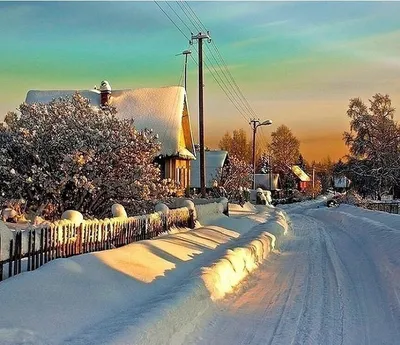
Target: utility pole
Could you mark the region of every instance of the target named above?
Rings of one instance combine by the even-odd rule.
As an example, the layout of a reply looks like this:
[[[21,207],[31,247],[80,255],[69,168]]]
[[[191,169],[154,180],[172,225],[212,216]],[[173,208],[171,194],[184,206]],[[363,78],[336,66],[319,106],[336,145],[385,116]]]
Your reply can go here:
[[[315,181],[314,183],[315,179],[315,168],[313,163],[313,199],[315,199],[315,188],[314,190],[315,186]]]
[[[192,53],[191,50],[184,50],[182,53],[174,55],[177,56],[183,55],[185,56],[184,65],[184,86],[186,92],[187,90],[187,71],[188,55],[190,55]]]
[[[272,156],[273,155],[269,154],[269,173],[270,185],[270,189],[272,195],[272,187],[273,179],[272,162]]]
[[[250,125],[252,126],[252,131],[253,135],[252,142],[252,159],[253,177],[253,189],[255,189],[255,155],[256,143],[255,145],[256,136],[257,124],[260,122],[254,119],[250,121]]]
[[[185,50],[180,54],[178,55],[183,55],[185,56],[184,69],[184,86],[186,92],[187,90],[187,69],[188,55],[192,54],[190,50]]]
[[[204,137],[204,99],[203,90],[204,86],[203,79],[203,40],[207,39],[208,42],[212,42],[208,32],[205,34],[200,32],[199,34],[195,35],[192,34],[191,39],[198,41],[198,58],[199,90],[199,128],[200,150],[200,183],[202,198],[206,197],[205,171],[205,160]]]
[[[252,119],[249,124],[251,125],[253,134],[252,151],[252,157],[253,177],[253,189],[255,189],[255,158],[256,140],[256,132],[258,127],[272,124],[272,122],[271,120],[267,120],[263,122],[258,121],[260,120]]]

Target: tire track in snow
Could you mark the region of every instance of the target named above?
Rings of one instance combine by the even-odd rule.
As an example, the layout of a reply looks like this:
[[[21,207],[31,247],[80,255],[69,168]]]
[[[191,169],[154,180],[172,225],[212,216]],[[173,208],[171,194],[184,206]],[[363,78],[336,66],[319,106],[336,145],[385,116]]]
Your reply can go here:
[[[331,226],[332,234],[336,236],[338,244],[337,247],[345,261],[347,265],[342,261],[344,267],[347,267],[350,276],[358,278],[346,286],[356,290],[356,295],[351,298],[349,311],[354,313],[355,306],[359,304],[362,310],[361,317],[366,341],[362,344],[397,344],[400,333],[400,314],[399,307],[395,308],[390,302],[389,297],[392,290],[391,283],[382,273],[383,264],[382,260],[386,255],[384,248],[375,249],[378,244],[376,238],[371,236],[368,231],[371,225],[371,221],[354,215],[342,212],[331,212],[327,215],[332,218],[333,225]],[[380,231],[381,236],[387,231],[394,232],[385,224],[375,222],[374,227],[381,224]],[[327,216],[316,210],[313,213],[317,219]]]
[[[290,213],[294,236],[282,244],[282,254],[255,273],[256,284],[222,302],[224,308],[212,321],[213,327],[202,330],[200,335],[207,335],[196,339],[192,344],[293,345],[385,345],[393,345],[399,343],[400,331],[400,315],[396,283],[389,280],[396,277],[398,265],[393,250],[388,255],[380,253],[387,247],[388,241],[378,246],[376,242],[379,236],[371,230],[372,222],[353,215],[342,214],[336,210],[324,209],[309,209],[302,214]],[[391,230],[386,225],[381,234]],[[397,236],[392,230],[389,236]]]
[[[341,257],[338,253],[338,251],[332,236],[329,231],[325,231],[325,235],[329,237],[332,247],[333,247],[338,259],[340,267],[343,273],[347,280],[350,281],[350,286],[356,286],[353,276],[349,271],[347,267],[344,263]],[[362,329],[367,329],[365,318],[362,313],[360,309],[360,303],[355,303],[353,307],[353,312],[356,318],[362,322]],[[343,304],[344,302],[343,309],[343,329],[344,327],[344,323],[345,315],[344,315],[346,307],[350,304],[350,297],[345,298],[342,295]],[[362,332],[363,340],[362,344],[369,345],[370,343],[369,336],[369,332]],[[355,296],[355,301],[361,301],[360,295],[358,289],[354,288],[352,292]],[[346,303],[343,301],[346,300]],[[360,335],[357,336],[360,337]]]
[[[282,310],[276,324],[275,325],[273,329],[271,337],[267,345],[272,345],[274,340],[278,333],[278,330],[282,330],[283,327],[285,322],[288,321],[283,317],[287,315],[288,306],[288,302],[289,300],[292,296],[293,292],[294,283],[299,264],[297,264],[290,281],[289,289],[286,297],[284,303]],[[251,342],[247,342],[244,344],[251,344]],[[253,338],[250,338],[251,340],[255,337],[253,335]]]

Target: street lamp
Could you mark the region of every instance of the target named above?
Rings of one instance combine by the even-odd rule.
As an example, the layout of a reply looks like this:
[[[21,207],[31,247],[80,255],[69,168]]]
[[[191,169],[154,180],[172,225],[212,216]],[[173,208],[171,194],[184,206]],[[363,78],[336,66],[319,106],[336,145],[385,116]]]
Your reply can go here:
[[[185,56],[184,69],[184,86],[186,92],[187,90],[187,67],[188,55],[191,55],[191,51],[190,50],[186,50],[179,54],[174,55],[176,56],[183,55]]]
[[[258,127],[263,126],[271,125],[273,121],[269,120],[268,120],[261,122],[258,120],[253,119],[253,120],[250,121],[250,124],[252,128],[253,134],[252,156],[253,174],[253,189],[255,189],[255,150],[256,146],[255,142],[256,138],[256,132]]]

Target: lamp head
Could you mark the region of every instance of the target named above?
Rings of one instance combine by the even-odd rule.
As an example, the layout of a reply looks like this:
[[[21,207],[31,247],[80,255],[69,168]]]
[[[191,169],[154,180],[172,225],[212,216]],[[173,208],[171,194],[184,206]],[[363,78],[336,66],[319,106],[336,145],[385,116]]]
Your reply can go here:
[[[271,120],[267,120],[263,122],[262,121],[261,125],[271,125],[272,123],[272,121]]]

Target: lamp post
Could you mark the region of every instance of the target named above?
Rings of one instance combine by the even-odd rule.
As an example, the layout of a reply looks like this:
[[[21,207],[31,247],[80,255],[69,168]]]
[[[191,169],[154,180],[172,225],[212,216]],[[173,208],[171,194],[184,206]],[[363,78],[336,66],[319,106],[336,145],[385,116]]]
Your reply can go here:
[[[183,55],[185,56],[184,67],[184,86],[186,92],[187,90],[187,69],[188,55],[192,54],[190,50],[186,50],[181,53],[176,55],[176,56]]]
[[[253,120],[250,121],[250,124],[252,128],[253,134],[252,156],[253,176],[253,189],[255,189],[255,160],[256,136],[256,132],[258,127],[263,126],[271,125],[273,121],[269,120],[268,120],[261,122],[258,120],[253,119]]]

